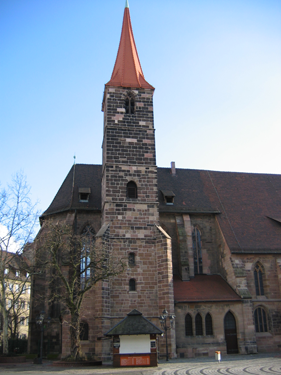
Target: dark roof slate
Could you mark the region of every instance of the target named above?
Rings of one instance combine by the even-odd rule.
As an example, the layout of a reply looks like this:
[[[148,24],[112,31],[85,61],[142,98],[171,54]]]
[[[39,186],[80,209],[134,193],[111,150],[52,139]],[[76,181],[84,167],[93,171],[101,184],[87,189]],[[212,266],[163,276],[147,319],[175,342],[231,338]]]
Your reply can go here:
[[[118,323],[111,329],[105,334],[106,336],[121,335],[128,335],[151,334],[161,334],[164,332],[156,326],[143,316],[138,310],[134,309],[127,315],[127,317],[122,320]]]
[[[241,301],[241,299],[238,295],[220,275],[197,275],[189,281],[182,281],[176,276],[174,276],[173,284],[174,286],[174,295],[175,303],[186,302],[227,302],[225,301],[234,302]]]
[[[97,165],[77,164],[73,165],[65,179],[48,209],[43,213],[42,217],[55,213],[73,209],[96,210],[100,211],[101,207],[101,183],[102,165]],[[90,188],[91,192],[89,198],[89,202],[79,202],[79,188]]]
[[[281,175],[259,174],[181,169],[176,169],[176,176],[171,175],[171,168],[158,168],[159,212],[197,214],[201,213],[210,214],[216,214],[225,239],[231,251],[239,253],[281,253],[281,224],[279,220],[281,211]],[[102,165],[92,165],[78,164],[72,167],[49,208],[43,213],[42,217],[59,212],[74,209],[79,209],[101,211],[101,187]],[[79,202],[79,188],[91,188],[90,199],[88,203]],[[165,205],[162,191],[170,191],[175,194],[173,205]],[[72,189],[74,168],[75,169],[74,184],[74,189]]]

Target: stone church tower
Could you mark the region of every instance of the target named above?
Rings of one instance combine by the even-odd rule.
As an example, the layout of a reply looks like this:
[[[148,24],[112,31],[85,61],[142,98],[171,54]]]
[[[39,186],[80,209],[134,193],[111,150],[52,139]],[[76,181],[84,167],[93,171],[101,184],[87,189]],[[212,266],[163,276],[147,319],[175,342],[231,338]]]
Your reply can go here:
[[[97,241],[107,248],[110,255],[120,259],[124,259],[128,266],[123,274],[108,282],[103,283],[101,299],[102,301],[101,322],[103,333],[130,311],[135,308],[142,312],[144,316],[159,325],[158,318],[165,307],[172,314],[174,310],[171,240],[159,224],[157,174],[153,110],[153,99],[154,89],[144,78],[134,39],[130,18],[129,8],[126,4],[119,48],[111,79],[105,86],[103,102],[104,127],[102,177],[102,227],[97,236]],[[172,332],[170,353],[175,353],[175,338]],[[110,346],[106,344],[102,350],[104,356],[110,353]]]

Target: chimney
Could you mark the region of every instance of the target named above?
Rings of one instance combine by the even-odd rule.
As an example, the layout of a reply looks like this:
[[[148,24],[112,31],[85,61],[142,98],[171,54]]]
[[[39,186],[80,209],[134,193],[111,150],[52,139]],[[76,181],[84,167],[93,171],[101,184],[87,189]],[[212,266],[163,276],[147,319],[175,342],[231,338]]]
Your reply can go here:
[[[175,162],[171,162],[171,170],[172,176],[176,176],[176,173]]]

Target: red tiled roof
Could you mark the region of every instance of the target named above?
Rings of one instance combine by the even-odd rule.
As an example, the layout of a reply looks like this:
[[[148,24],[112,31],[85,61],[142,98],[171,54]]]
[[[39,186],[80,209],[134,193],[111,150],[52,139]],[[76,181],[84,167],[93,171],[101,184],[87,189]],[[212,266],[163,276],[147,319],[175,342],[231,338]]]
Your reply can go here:
[[[196,302],[231,301],[241,301],[241,299],[236,293],[222,277],[218,275],[197,275],[189,281],[181,281],[178,277],[174,277],[174,295],[175,303],[184,302]]]
[[[129,8],[125,7],[124,14],[123,23],[119,47],[115,64],[112,75],[110,80],[105,86],[116,86],[136,88],[144,88],[155,89],[145,80],[138,55],[137,49],[135,43],[131,22]]]

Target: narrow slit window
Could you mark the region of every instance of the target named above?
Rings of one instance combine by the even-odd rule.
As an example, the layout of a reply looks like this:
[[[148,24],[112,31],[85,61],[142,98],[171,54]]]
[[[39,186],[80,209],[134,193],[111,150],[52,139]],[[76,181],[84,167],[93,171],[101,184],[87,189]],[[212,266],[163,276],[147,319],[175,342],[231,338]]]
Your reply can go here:
[[[128,260],[128,262],[129,266],[135,266],[135,254],[133,253],[129,253]]]
[[[135,279],[130,279],[129,282],[129,291],[136,291],[136,284]]]

